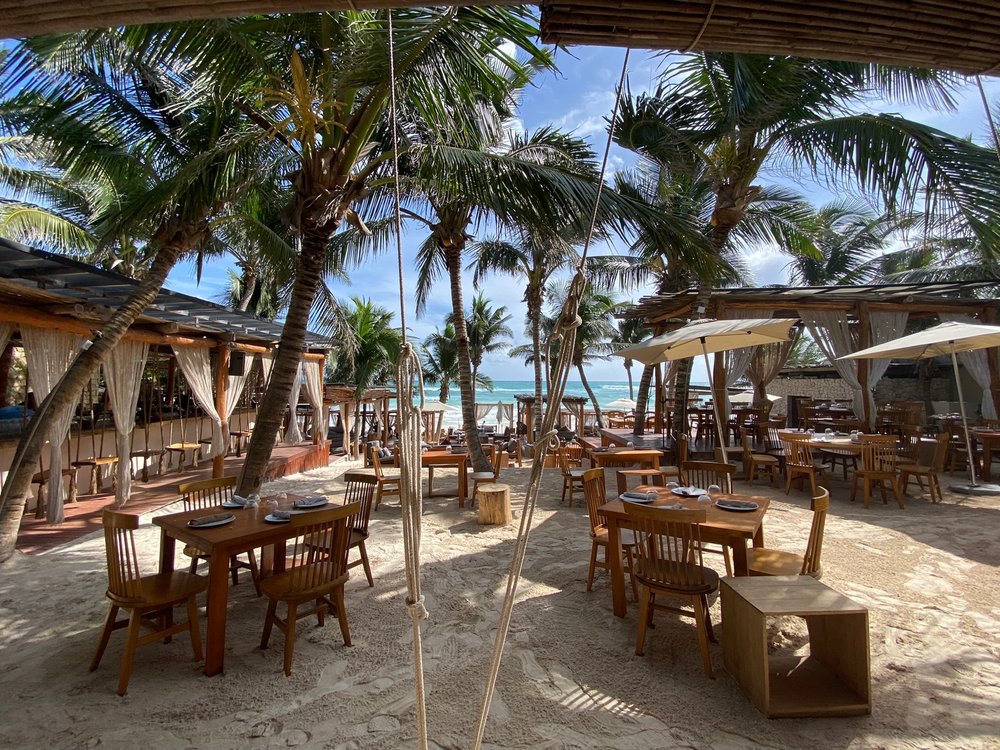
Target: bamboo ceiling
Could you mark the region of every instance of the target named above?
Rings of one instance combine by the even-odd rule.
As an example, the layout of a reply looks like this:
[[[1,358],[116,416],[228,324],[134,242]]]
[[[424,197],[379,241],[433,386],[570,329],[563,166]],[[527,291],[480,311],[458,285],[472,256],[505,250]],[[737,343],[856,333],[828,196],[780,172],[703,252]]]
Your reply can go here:
[[[595,45],[688,51],[737,52],[846,60],[947,69],[967,74],[1000,74],[1000,3],[995,0],[829,0],[820,3],[814,0],[542,0],[542,40],[565,45]]]

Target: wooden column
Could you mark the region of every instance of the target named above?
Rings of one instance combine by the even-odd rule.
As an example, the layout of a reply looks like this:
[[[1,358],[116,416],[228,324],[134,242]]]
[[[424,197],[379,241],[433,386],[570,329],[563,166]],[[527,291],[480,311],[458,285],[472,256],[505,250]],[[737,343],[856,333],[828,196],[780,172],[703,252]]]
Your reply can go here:
[[[728,430],[728,419],[729,415],[725,408],[726,382],[726,376],[724,358],[724,352],[715,352],[712,376],[712,384],[713,398],[717,406],[719,415],[722,421],[721,429]],[[719,445],[722,446],[728,445],[728,435],[724,434],[719,437]]]
[[[349,402],[341,402],[339,406],[340,410],[341,422],[343,429],[343,441],[342,446],[346,456],[351,457],[353,449],[353,444],[350,437],[351,419],[350,406]]]
[[[994,405],[1000,416],[1000,367],[998,367],[998,353],[1000,353],[1000,348],[994,348],[985,349],[987,361],[989,367],[990,381],[989,389],[992,395]],[[994,307],[988,307],[983,309],[982,318],[983,322],[989,325],[996,325],[997,317],[997,309]]]
[[[228,451],[229,431],[228,420],[226,416],[226,407],[228,383],[228,373],[230,356],[228,347],[223,346],[218,349],[217,367],[215,381],[215,405],[223,424],[223,435],[226,442],[223,453],[213,458],[212,478],[221,478],[224,474],[224,461]]]
[[[867,430],[873,429],[876,414],[872,413],[871,406],[872,401],[868,397],[869,390],[868,381],[870,370],[870,361],[866,359],[856,360],[858,366],[857,373],[858,380],[861,386],[863,398],[863,411],[862,418]],[[859,345],[859,350],[863,350],[871,345],[870,309],[867,303],[861,302],[858,307]]]
[[[662,391],[663,387],[662,364],[658,363],[655,367],[654,376],[654,431],[661,434],[663,430],[663,400],[664,402]]]

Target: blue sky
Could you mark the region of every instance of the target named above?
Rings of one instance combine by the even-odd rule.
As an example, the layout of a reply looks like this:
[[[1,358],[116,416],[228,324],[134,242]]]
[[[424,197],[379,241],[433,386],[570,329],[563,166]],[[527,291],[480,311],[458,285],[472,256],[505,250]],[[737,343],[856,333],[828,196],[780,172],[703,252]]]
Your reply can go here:
[[[540,76],[533,87],[525,92],[521,108],[521,126],[528,131],[550,124],[588,139],[597,154],[603,153],[606,137],[605,120],[610,114],[625,51],[598,47],[583,47],[557,53],[559,73]],[[972,135],[978,142],[986,142],[988,132],[982,104],[974,82],[956,91],[957,109],[953,112],[936,112],[896,102],[872,102],[871,111],[897,113],[959,135]],[[403,241],[407,296],[407,323],[412,335],[419,340],[435,329],[450,311],[450,297],[446,281],[438,282],[424,315],[417,319],[412,292],[415,275],[413,259],[426,230],[418,224],[406,224]],[[351,285],[337,280],[330,285],[338,297],[365,296],[396,312],[399,306],[394,258],[384,255],[351,272]],[[177,267],[169,277],[168,288],[217,301],[224,290],[230,259],[220,258],[207,262],[200,285],[196,283],[194,265],[188,262]],[[509,277],[493,276],[482,287],[487,296],[495,305],[504,304],[514,316],[512,324],[521,344],[524,313],[521,283]],[[651,88],[671,58],[633,51],[629,66],[628,82],[633,92]],[[784,283],[787,259],[766,246],[745,257],[757,284]],[[790,174],[785,169],[762,175],[761,184],[783,184],[796,188],[819,206],[832,198],[832,192],[803,175]],[[531,370],[504,354],[497,354],[485,360],[482,371],[497,380],[531,378]],[[615,358],[606,363],[597,363],[588,370],[588,377],[597,380],[625,380],[621,360]],[[609,162],[611,172],[631,165],[628,152],[613,148]],[[1000,100],[1000,79],[986,79],[987,96],[994,107]],[[593,247],[592,252],[603,253],[624,250],[613,245]],[[467,305],[473,293],[471,275],[466,276],[465,291]],[[693,376],[697,381],[705,378],[699,364]],[[643,293],[639,291],[625,296],[635,301]]]

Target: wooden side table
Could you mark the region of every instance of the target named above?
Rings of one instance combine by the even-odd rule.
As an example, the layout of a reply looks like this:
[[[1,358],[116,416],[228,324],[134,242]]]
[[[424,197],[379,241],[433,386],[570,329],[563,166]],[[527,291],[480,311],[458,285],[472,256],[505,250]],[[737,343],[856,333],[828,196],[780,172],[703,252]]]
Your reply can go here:
[[[721,584],[724,664],[754,705],[768,717],[823,717],[871,714],[870,657],[868,622],[868,610],[827,586],[807,576],[723,578]],[[809,653],[805,655],[768,656],[767,618],[796,615],[805,619],[809,632]]]

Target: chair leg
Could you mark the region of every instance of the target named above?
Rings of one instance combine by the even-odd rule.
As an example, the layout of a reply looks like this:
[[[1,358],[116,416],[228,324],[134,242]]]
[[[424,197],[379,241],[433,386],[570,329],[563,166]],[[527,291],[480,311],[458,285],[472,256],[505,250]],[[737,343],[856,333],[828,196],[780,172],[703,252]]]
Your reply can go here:
[[[290,677],[294,648],[296,631],[297,607],[295,603],[289,602],[286,622],[284,652],[284,674]]]
[[[631,546],[626,546],[624,549],[627,565],[627,570],[630,580],[633,599],[634,603],[638,601],[638,591],[637,584],[634,573],[634,558],[632,552]]]
[[[899,485],[899,481],[898,477],[892,480],[892,485],[897,502],[900,509],[904,509],[904,500]]]
[[[566,498],[567,489],[569,484],[569,481],[567,477],[564,477],[563,480],[562,493],[560,501],[560,504],[564,503]]]
[[[160,627],[165,629],[173,627],[173,606],[169,606],[163,614],[163,622]],[[172,635],[169,635],[164,638],[163,643],[168,645],[172,640]]]
[[[704,609],[706,613],[706,621],[707,631],[710,642],[715,643],[719,643],[715,635],[710,613],[710,607],[709,607],[707,595],[702,595],[702,601]]]
[[[702,653],[705,672],[708,677],[714,679],[708,642],[707,624],[708,614],[704,607],[700,596],[695,599],[694,612],[698,636],[699,646]]]
[[[363,541],[359,544],[359,549],[363,567],[369,587],[374,587],[373,579],[369,561],[366,550],[365,542]]]
[[[330,607],[324,606],[328,602],[322,597],[315,599],[317,607],[316,611],[318,628],[325,626],[325,617],[326,611]]]
[[[929,489],[932,503],[936,503],[940,502],[942,498],[940,486],[937,474],[936,473],[929,475],[928,480]]]
[[[377,511],[380,505],[382,499],[383,491],[383,486],[381,482],[379,482],[376,491],[374,505],[374,510]],[[427,494],[430,495],[430,489]]]
[[[111,635],[115,627],[116,620],[119,609],[118,605],[111,605],[106,617],[98,645],[91,662],[90,667],[90,671],[94,671],[98,668],[109,641]]]
[[[125,649],[122,660],[119,682],[117,693],[120,696],[124,696],[127,691],[131,670],[138,641],[141,622],[141,616],[138,609],[133,609],[130,614],[127,638]]]
[[[277,605],[277,601],[272,599],[273,600],[269,600],[267,613],[265,619],[265,623],[260,645],[261,650],[267,648],[274,623]]]
[[[650,590],[647,586],[643,586],[641,591],[640,608],[638,623],[636,650],[636,654],[641,656],[644,652],[644,645],[650,609]]]
[[[733,571],[731,555],[729,546],[726,544],[722,544],[721,547],[723,555],[725,566],[727,576],[732,577],[733,575]]]
[[[230,559],[230,572],[232,580],[234,586],[238,584],[238,577],[239,563],[237,555],[232,555]]]
[[[791,487],[793,479],[793,471],[789,468],[786,473],[787,473],[786,490],[786,495],[790,494]]]
[[[859,478],[856,473],[853,478],[851,492],[850,501],[855,503],[856,499]]]
[[[200,661],[203,659],[197,602],[194,594],[187,599],[187,611],[190,635],[194,656],[196,661]]]
[[[586,589],[588,592],[592,590],[592,585],[596,567],[597,555],[599,544],[595,538],[592,542],[592,546],[587,581]]]
[[[200,557],[196,555],[192,557],[191,562],[189,569],[189,574],[196,574],[198,564]]]
[[[336,612],[344,641],[346,646],[352,645],[345,605],[344,590],[343,586],[338,586],[333,593],[337,612]]]
[[[255,588],[257,596],[261,598],[262,594],[260,584],[260,571],[256,556],[255,551],[252,549],[248,551],[248,562],[253,584]]]

